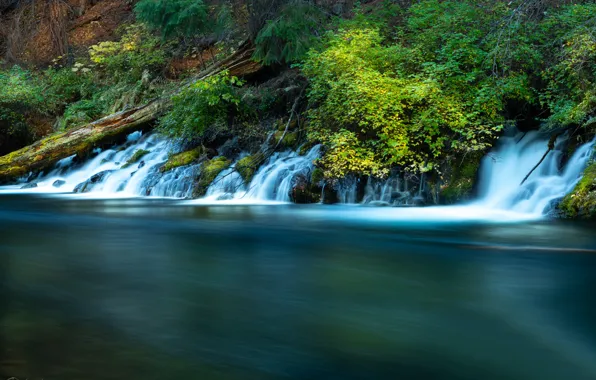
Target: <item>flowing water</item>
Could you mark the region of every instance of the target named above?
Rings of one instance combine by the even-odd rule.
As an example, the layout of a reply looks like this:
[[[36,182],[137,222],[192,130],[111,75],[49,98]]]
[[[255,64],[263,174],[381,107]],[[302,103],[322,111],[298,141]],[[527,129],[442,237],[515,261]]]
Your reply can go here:
[[[189,197],[200,166],[181,167],[164,174],[159,169],[175,146],[154,136],[131,135],[127,144],[96,153],[90,161],[78,164],[74,157],[62,161],[49,173],[29,181],[38,187],[20,190],[21,184],[0,191],[0,378],[37,379],[295,379],[596,380],[596,242],[592,225],[542,219],[554,202],[572,189],[591,156],[592,142],[581,146],[562,168],[562,144],[520,185],[524,178],[540,160],[546,148],[546,138],[531,134],[504,137],[497,148],[484,160],[479,178],[478,201],[460,206],[387,208],[287,204],[294,181],[310,175],[319,147],[302,156],[290,151],[273,154],[260,168],[249,185],[245,185],[233,166],[220,174],[201,200],[172,199]],[[424,187],[414,187],[396,173],[386,181],[369,180],[365,187],[365,201],[389,204],[423,196]],[[355,203],[356,185],[346,180],[339,194],[344,202]],[[149,151],[139,161],[126,164],[140,150]],[[92,197],[71,192],[84,186]]]
[[[395,209],[340,206],[252,205],[196,205],[168,199],[68,199],[60,196],[27,194],[0,197],[0,379],[164,379],[177,378],[200,379],[491,379],[591,380],[596,378],[596,250],[592,225],[548,222],[492,222],[443,220],[431,210],[425,218],[395,217]]]
[[[562,170],[560,168],[565,141],[561,142],[553,151],[549,152],[545,159],[527,179],[524,183],[525,178],[540,161],[546,151],[548,139],[534,132],[502,138],[496,150],[484,158],[480,173],[480,198],[479,205],[489,208],[495,208],[512,210],[523,213],[541,215],[547,211],[552,202],[563,197],[573,189],[592,154],[594,142],[587,143],[578,148]]]

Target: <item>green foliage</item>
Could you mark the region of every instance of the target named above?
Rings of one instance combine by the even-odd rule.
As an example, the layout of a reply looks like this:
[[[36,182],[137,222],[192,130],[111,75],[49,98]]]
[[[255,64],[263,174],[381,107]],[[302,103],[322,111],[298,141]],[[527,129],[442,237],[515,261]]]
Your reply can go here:
[[[500,116],[505,100],[511,98],[530,98],[525,76],[513,73],[509,76],[497,78],[482,67],[487,53],[478,47],[479,31],[470,27],[465,35],[459,32],[444,3],[430,1],[431,5],[440,5],[433,17],[429,10],[420,12],[414,7],[408,23],[401,34],[412,38],[388,43],[376,27],[341,29],[328,35],[324,49],[310,52],[302,68],[311,81],[309,99],[315,107],[310,114],[310,138],[326,143],[328,150],[320,164],[328,177],[338,178],[354,172],[379,176],[384,176],[392,165],[399,165],[416,172],[436,169],[448,153],[485,150],[506,121]],[[423,30],[431,26],[438,29],[442,36],[425,36]],[[475,14],[466,9],[465,16]]]
[[[277,18],[268,21],[258,34],[255,41],[256,49],[253,58],[267,65],[278,63],[292,63],[301,60],[316,41],[315,32],[321,28],[323,19],[323,14],[320,9],[310,2],[305,1],[291,2],[283,8]]]
[[[49,113],[53,106],[51,96],[46,98],[46,92],[43,78],[33,74],[29,71],[17,66],[15,66],[6,71],[0,71],[0,128],[1,126],[0,134],[13,137],[26,138],[29,134],[27,122],[25,115],[30,114],[44,114]]]
[[[45,99],[43,82],[29,71],[17,66],[16,66],[5,72],[0,72],[0,105],[7,107],[39,107],[44,108]]]
[[[166,115],[159,120],[159,129],[164,133],[171,136],[189,138],[200,137],[209,128],[224,125],[232,113],[239,108],[240,100],[238,93],[238,87],[243,82],[235,77],[230,77],[226,71],[205,79],[198,81],[183,89],[172,98],[172,107]]]
[[[127,27],[123,35],[119,41],[114,41],[102,42],[97,45],[91,47],[89,50],[91,61],[99,67],[110,80],[120,82],[136,82],[142,80],[144,75],[148,75],[153,76],[162,71],[167,62],[167,57],[166,52],[159,39],[150,34],[146,27],[140,24],[134,24]]]
[[[61,107],[78,100],[91,96],[97,89],[94,74],[91,68],[87,67],[81,63],[77,63],[71,68],[50,68],[43,73],[47,87],[49,91],[45,96],[50,96],[55,103]]]
[[[163,38],[182,36],[190,37],[207,31],[211,26],[209,18],[209,7],[201,0],[141,0],[135,5],[135,10],[138,20],[146,23],[154,29],[161,31]]]
[[[596,115],[596,4],[566,6],[550,15],[541,26],[543,36],[549,36],[547,47],[551,55],[549,59],[550,64],[542,73],[542,77],[547,83],[547,88],[541,94],[541,101],[552,112],[547,121],[550,126],[582,125]]]

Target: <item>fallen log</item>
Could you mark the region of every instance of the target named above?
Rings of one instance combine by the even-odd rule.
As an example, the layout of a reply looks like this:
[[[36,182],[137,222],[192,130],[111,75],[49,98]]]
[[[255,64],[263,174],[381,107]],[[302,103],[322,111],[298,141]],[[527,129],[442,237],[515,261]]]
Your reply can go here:
[[[63,132],[54,134],[26,147],[0,158],[0,182],[4,183],[13,180],[18,177],[53,166],[59,161],[73,155],[84,155],[99,146],[114,142],[122,136],[136,131],[145,127],[150,128],[150,122],[156,119],[167,106],[168,100],[160,99],[143,106],[120,112],[109,116],[92,123]]]
[[[89,124],[51,135],[31,145],[4,156],[0,157],[0,183],[6,183],[33,172],[37,172],[52,167],[60,160],[75,155],[83,156],[97,147],[116,142],[124,136],[141,129],[150,130],[153,122],[170,106],[170,97],[155,99],[146,105],[130,109],[108,116]],[[229,70],[231,75],[242,76],[254,73],[260,69],[261,65],[251,60],[253,49],[249,44],[244,44],[239,50],[230,56],[214,65],[194,79],[186,84],[212,76],[224,70]]]

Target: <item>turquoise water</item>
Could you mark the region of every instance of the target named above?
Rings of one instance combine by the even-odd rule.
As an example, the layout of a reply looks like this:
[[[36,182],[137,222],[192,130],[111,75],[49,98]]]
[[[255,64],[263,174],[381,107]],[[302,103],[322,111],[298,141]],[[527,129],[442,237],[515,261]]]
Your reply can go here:
[[[204,205],[157,199],[99,200],[27,195],[2,195],[0,199],[0,378],[89,379],[490,379],[596,379],[596,239],[591,225],[541,220],[513,221],[514,217],[494,215],[493,222],[464,217],[464,209],[375,209],[362,207],[273,205]]]

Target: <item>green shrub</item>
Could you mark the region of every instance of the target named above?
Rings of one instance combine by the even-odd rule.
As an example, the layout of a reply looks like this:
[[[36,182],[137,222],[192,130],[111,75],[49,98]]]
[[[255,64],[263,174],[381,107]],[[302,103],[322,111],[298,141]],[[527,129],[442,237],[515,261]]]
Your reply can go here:
[[[123,81],[128,82],[136,82],[143,79],[143,74],[147,73],[154,76],[162,71],[167,62],[167,56],[166,51],[158,38],[154,37],[143,24],[134,24],[125,28],[125,32],[119,41],[114,41],[102,42],[97,45],[91,47],[89,50],[91,61],[104,71],[106,76],[109,80],[119,82]]]
[[[398,165],[414,172],[437,170],[448,156],[484,150],[489,147],[506,122],[504,111],[508,101],[532,102],[533,95],[527,74],[510,70],[495,75],[487,62],[494,47],[485,45],[485,36],[490,33],[490,24],[505,14],[496,7],[487,11],[472,1],[463,2],[429,0],[416,3],[409,10],[405,21],[394,33],[400,37],[394,40],[381,30],[377,18],[368,23],[363,20],[349,21],[336,31],[327,33],[322,49],[310,51],[302,67],[311,83],[308,95],[312,108],[309,114],[308,138],[325,144],[328,150],[319,163],[326,177],[338,178],[353,173],[384,176],[392,166]]]
[[[171,136],[189,138],[201,137],[208,128],[224,125],[233,111],[238,110],[240,103],[240,98],[237,93],[237,86],[241,85],[242,81],[235,77],[230,77],[226,71],[214,76],[196,82],[185,88],[172,98],[172,108],[166,115],[159,120],[159,129],[164,133]]]
[[[9,70],[4,72],[0,71],[0,106],[12,108],[36,108],[37,110],[44,111],[50,106],[46,104],[46,100],[43,81],[29,71],[18,66],[14,66]]]
[[[571,125],[582,125],[596,115],[596,4],[585,4],[583,5],[570,5],[550,14],[541,25],[541,32],[544,40],[539,42],[545,43],[545,51],[551,55],[548,59],[550,64],[542,73],[542,79],[546,81],[547,85],[545,90],[541,92],[541,100],[544,106],[548,107],[551,113],[547,120],[549,126],[557,127]]]

